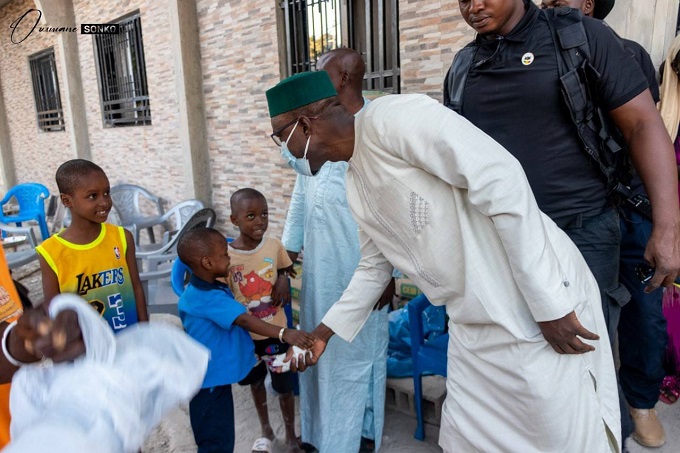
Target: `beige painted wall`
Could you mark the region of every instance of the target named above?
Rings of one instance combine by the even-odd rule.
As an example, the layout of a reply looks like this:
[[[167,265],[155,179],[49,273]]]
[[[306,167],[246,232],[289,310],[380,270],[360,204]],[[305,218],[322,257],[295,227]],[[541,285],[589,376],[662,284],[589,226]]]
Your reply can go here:
[[[614,8],[606,20],[621,36],[639,42],[650,54],[657,68],[663,59],[668,48],[675,35],[676,24],[678,15],[678,0],[617,0]]]

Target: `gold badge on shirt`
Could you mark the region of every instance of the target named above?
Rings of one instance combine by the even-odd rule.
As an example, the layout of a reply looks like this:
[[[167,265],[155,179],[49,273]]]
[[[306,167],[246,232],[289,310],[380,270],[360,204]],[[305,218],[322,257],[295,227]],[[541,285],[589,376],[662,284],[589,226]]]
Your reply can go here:
[[[528,52],[523,55],[521,60],[523,65],[526,66],[528,66],[532,64],[535,58],[534,54],[530,52]]]

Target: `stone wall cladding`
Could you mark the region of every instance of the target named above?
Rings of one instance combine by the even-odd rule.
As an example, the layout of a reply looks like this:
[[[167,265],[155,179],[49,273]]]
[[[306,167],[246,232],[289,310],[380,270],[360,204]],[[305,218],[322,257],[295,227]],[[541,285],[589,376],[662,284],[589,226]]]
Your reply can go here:
[[[47,186],[52,194],[57,193],[54,175],[58,165],[72,156],[71,147],[68,131],[43,132],[38,126],[29,60],[30,56],[52,47],[55,53],[62,108],[65,104],[64,80],[65,76],[64,68],[60,64],[60,54],[56,33],[40,33],[38,28],[25,40],[17,45],[10,41],[10,25],[27,11],[36,7],[32,0],[15,0],[0,9],[0,84],[2,88],[6,107],[10,138],[18,183],[31,182],[38,182]],[[15,36],[21,38],[32,28],[37,13],[32,13],[19,23]],[[67,115],[64,120],[68,124],[72,119]]]
[[[236,189],[250,186],[263,193],[268,200],[270,217],[269,234],[277,237],[281,235],[296,175],[283,163],[279,151],[268,136],[271,132],[265,91],[280,81],[276,16],[277,0],[254,0],[246,2],[238,0],[197,0],[203,78],[214,206],[218,214],[218,227],[231,235],[236,233],[229,221],[229,197]]]
[[[401,71],[401,93],[423,93],[441,101],[443,81],[455,54],[459,50],[474,38],[474,32],[465,22],[460,13],[457,0],[399,0],[400,57]]]
[[[111,184],[128,183],[138,184],[167,200],[166,208],[186,198],[186,180],[184,159],[179,136],[178,104],[170,28],[169,6],[164,1],[146,0],[128,0],[120,1],[98,0],[74,0],[74,8],[77,24],[111,22],[136,11],[140,13],[152,121],[152,125],[109,128],[103,127],[95,59],[95,44],[92,35],[78,35],[78,42],[90,140],[93,159],[108,173]]]

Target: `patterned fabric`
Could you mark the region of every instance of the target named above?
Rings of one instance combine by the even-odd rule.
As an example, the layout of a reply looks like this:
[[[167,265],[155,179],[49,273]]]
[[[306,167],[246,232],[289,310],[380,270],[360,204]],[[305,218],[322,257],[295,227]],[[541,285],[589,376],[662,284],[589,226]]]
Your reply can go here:
[[[428,214],[428,204],[426,200],[414,192],[410,192],[409,213],[413,230],[416,235],[420,234],[425,226],[429,223]]]
[[[250,314],[264,321],[277,326],[287,327],[287,319],[282,308],[272,304],[271,294],[278,277],[278,270],[290,267],[292,263],[282,244],[278,239],[265,237],[259,245],[253,250],[241,250],[228,247],[231,260],[227,282],[236,299],[248,308]],[[251,333],[253,340],[261,340],[267,337]]]

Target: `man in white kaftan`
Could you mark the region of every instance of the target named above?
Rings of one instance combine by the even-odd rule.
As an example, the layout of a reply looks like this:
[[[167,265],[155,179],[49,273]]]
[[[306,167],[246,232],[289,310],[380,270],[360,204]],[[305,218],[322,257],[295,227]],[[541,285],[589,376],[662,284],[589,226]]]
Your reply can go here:
[[[506,150],[467,121],[424,95],[387,96],[374,101],[352,122],[331,99],[316,100],[293,112],[301,131],[295,136],[289,127],[277,130],[286,119],[285,102],[277,103],[278,89],[267,92],[274,129],[283,136],[293,154],[308,158],[313,169],[327,160],[348,160],[347,195],[350,208],[359,226],[362,258],[349,286],[315,331],[318,337],[313,357],[296,358],[301,370],[321,359],[326,342],[333,333],[350,342],[357,334],[374,308],[367,302],[379,295],[393,272],[390,262],[411,277],[433,304],[445,305],[450,319],[447,389],[440,430],[440,444],[445,452],[574,452],[607,453],[620,450],[620,417],[613,361],[595,280],[572,241],[539,209],[520,165]],[[304,75],[282,81],[287,94],[304,84]],[[586,341],[596,349],[589,351],[577,336],[594,338],[591,331],[600,335],[600,341]]]
[[[351,344],[339,338],[330,340],[325,352],[326,359],[308,372],[300,374],[300,420],[302,441],[311,444],[322,453],[355,453],[368,442],[373,441],[375,450],[379,450],[384,421],[387,349],[389,339],[387,309],[373,310],[362,330]],[[282,238],[285,249],[296,256],[304,246],[304,259],[300,307],[300,323],[303,330],[312,331],[347,287],[361,258],[358,235],[358,227],[350,212],[345,191],[345,184],[348,162],[326,162],[314,176],[297,175]],[[341,48],[322,55],[316,68],[328,71],[342,103],[350,113],[358,114],[369,101],[362,98],[361,87],[365,66],[360,55],[351,49]],[[390,301],[395,290],[392,286],[392,294],[383,295]],[[283,158],[296,159],[288,154]]]

